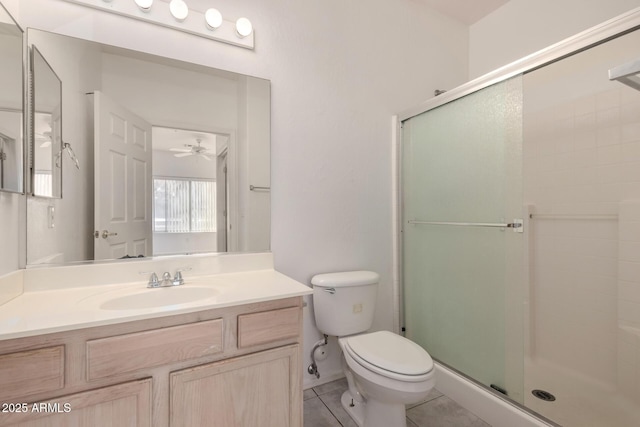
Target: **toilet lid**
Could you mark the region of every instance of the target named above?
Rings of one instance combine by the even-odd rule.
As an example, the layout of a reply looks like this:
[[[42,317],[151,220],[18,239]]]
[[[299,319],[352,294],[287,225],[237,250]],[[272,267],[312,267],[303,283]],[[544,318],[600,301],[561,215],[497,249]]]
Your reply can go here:
[[[423,375],[429,372],[433,369],[433,361],[430,355],[421,347],[408,339],[396,334],[386,331],[380,331],[351,337],[345,341],[352,353],[368,363],[381,369],[398,374],[412,376]]]

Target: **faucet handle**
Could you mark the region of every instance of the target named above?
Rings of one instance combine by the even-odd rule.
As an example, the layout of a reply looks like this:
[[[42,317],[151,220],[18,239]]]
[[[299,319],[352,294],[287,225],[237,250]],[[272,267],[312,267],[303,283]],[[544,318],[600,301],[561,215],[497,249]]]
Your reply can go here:
[[[147,287],[152,288],[159,287],[160,283],[158,277],[156,273],[151,271],[145,271],[143,272],[139,272],[139,274],[150,274],[149,280],[147,286]]]
[[[180,269],[177,270],[173,279],[173,285],[176,286],[184,284],[184,280],[181,273],[184,271],[189,271],[193,268],[189,267],[184,268]]]
[[[181,271],[177,271],[173,279],[173,282],[172,282],[174,286],[178,286],[184,284],[184,280],[182,276]]]

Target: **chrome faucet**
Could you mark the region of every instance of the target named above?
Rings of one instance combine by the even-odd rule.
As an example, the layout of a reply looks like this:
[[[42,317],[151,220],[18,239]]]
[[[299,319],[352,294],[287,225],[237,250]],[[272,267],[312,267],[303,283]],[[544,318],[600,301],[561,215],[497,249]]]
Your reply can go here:
[[[188,266],[187,268],[179,269],[176,272],[173,278],[169,272],[164,272],[162,276],[162,280],[160,280],[155,272],[140,272],[140,274],[151,274],[148,281],[147,286],[149,288],[154,288],[175,286],[184,285],[184,280],[181,273],[184,271],[188,271],[192,269]]]

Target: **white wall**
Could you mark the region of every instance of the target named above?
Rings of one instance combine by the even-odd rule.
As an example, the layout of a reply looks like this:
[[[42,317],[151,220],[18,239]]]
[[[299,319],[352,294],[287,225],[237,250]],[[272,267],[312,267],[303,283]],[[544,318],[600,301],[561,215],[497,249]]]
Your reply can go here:
[[[239,222],[238,251],[270,251],[271,198],[270,190],[260,189],[250,190],[250,186],[261,187],[270,187],[270,110],[269,106],[270,94],[270,86],[263,81],[244,77],[240,81],[239,88],[238,137],[239,177],[238,182],[239,204]]]
[[[102,57],[103,67],[102,71],[103,91],[129,109],[155,126],[160,126],[191,130],[210,131],[221,129],[234,129],[237,125],[237,85],[236,76],[225,77],[193,71],[182,70],[177,74],[175,67],[105,53]]]
[[[519,59],[632,9],[640,6],[640,0],[609,0],[605,1],[589,0],[511,0],[503,6],[469,27],[469,77],[472,79]]]
[[[233,20],[241,16],[250,17],[256,32],[256,49],[251,51],[117,16],[100,13],[67,2],[44,0],[23,0],[9,5],[23,27],[36,27],[264,78],[271,79],[272,228],[271,245],[278,270],[306,284],[315,273],[353,269],[371,269],[379,272],[382,277],[375,328],[393,328],[391,224],[391,115],[430,97],[436,88],[457,86],[467,80],[468,32],[466,27],[413,1],[372,0],[364,8],[360,2],[272,0],[242,0],[218,5],[226,19]],[[305,318],[305,367],[310,346],[319,336],[308,314]],[[337,352],[333,346],[333,356],[320,366],[323,376],[340,371]],[[189,5],[204,10],[210,2],[192,0]]]

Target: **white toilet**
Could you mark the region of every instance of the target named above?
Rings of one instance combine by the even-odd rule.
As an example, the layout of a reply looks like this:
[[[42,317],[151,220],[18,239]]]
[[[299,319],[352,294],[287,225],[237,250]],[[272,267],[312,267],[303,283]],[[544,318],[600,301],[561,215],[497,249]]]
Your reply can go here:
[[[399,335],[385,331],[366,333],[373,321],[379,275],[368,270],[315,275],[312,279],[314,312],[317,326],[322,333],[338,337],[338,341],[343,353],[343,367],[350,388],[342,396],[342,405],[360,427],[406,427],[405,404],[414,403],[424,399],[435,384],[433,362],[429,354],[415,343]]]

